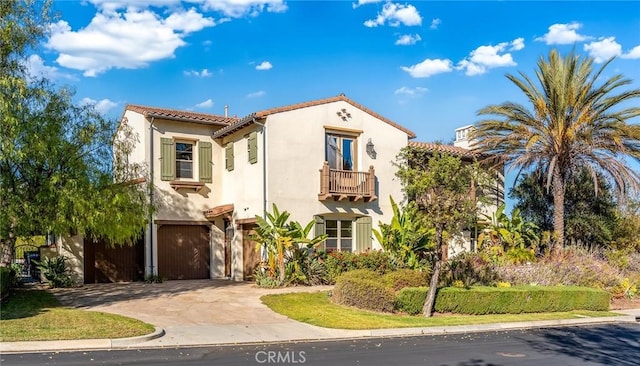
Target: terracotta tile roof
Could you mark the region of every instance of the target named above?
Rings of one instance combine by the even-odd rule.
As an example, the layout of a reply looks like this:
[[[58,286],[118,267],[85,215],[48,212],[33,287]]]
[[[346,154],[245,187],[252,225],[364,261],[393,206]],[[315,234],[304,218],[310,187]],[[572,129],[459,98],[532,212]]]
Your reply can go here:
[[[254,121],[254,118],[264,118],[270,115],[308,107],[331,103],[340,101],[344,101],[376,118],[381,120],[390,125],[406,133],[410,139],[416,137],[415,133],[377,113],[360,104],[355,102],[347,97],[343,93],[337,96],[300,103],[279,107],[263,110],[252,114],[246,117],[234,124],[219,130],[214,136],[214,138],[222,137],[248,125]]]
[[[152,117],[164,119],[182,121],[205,124],[212,124],[226,126],[237,122],[240,119],[233,117],[227,117],[219,115],[201,113],[186,111],[137,105],[129,104],[125,108],[125,110],[129,110],[143,114],[146,117]]]
[[[234,204],[226,204],[224,205],[220,205],[204,211],[204,215],[207,219],[211,219],[219,216],[225,214],[230,213],[234,211]]]
[[[481,156],[479,154],[471,150],[464,148],[451,145],[411,141],[407,144],[413,147],[425,149],[429,151],[436,152],[446,153],[465,158],[477,158]]]

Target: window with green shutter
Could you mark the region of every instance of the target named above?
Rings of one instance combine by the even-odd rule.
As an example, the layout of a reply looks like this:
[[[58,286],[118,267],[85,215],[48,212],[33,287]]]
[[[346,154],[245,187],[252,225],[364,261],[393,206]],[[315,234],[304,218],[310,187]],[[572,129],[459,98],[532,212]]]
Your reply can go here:
[[[257,134],[257,132],[254,131],[249,134],[248,139],[248,161],[252,164],[256,163],[258,160]]]
[[[231,172],[234,168],[234,157],[233,142],[231,142],[226,145],[225,150],[225,163],[226,169]]]
[[[212,182],[212,146],[211,142],[200,141],[198,144],[198,151],[199,173],[199,179],[201,182],[210,183]]]
[[[161,176],[161,180],[173,180],[175,176],[175,155],[174,140],[171,138],[161,138]]]

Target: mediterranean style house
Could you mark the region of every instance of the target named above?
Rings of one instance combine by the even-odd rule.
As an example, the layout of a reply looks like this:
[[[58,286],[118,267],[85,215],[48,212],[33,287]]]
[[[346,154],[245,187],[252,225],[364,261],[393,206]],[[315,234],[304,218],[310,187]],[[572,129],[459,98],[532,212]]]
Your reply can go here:
[[[125,107],[120,124],[126,124],[139,138],[127,160],[146,165],[153,187],[149,195],[157,207],[142,240],[132,247],[110,248],[100,243],[83,243],[79,240],[60,245],[77,258],[76,271],[81,271],[85,282],[131,281],[153,274],[169,279],[229,278],[235,280],[249,280],[260,257],[249,237],[256,224],[256,216],[262,216],[274,205],[291,213],[291,219],[305,224],[315,220],[315,234],[327,234],[328,238],[323,245],[325,250],[362,251],[382,248],[372,237],[372,228],[391,220],[392,214],[389,197],[402,201],[403,193],[393,165],[396,155],[416,137],[413,132],[340,94],[339,96],[255,112],[243,118],[191,112],[129,104]],[[452,147],[454,154],[470,154],[465,147]],[[434,144],[421,144],[436,151],[443,148]],[[466,249],[470,248],[468,232]]]

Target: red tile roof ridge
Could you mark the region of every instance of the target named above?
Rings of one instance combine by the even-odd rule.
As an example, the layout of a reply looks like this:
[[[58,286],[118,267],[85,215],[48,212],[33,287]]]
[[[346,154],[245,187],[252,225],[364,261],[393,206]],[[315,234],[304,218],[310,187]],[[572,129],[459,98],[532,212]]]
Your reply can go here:
[[[146,117],[150,115],[154,115],[177,118],[188,119],[196,121],[211,122],[220,122],[229,124],[234,123],[239,120],[237,117],[227,117],[220,115],[206,113],[187,111],[175,109],[155,107],[135,104],[127,104],[124,110],[129,110],[143,114]]]

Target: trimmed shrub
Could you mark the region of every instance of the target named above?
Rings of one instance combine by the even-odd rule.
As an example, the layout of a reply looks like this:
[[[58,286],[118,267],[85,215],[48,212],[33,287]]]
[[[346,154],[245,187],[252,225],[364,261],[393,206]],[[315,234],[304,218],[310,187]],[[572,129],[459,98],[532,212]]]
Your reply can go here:
[[[418,287],[427,284],[430,278],[430,274],[426,272],[408,269],[401,269],[384,274],[381,280],[386,287],[391,288],[395,292],[408,287]]]
[[[355,253],[338,251],[334,251],[329,253],[320,252],[316,254],[322,262],[326,270],[326,278],[325,283],[331,284],[335,283],[337,277],[346,272],[361,269],[368,269],[380,273],[385,273],[396,269],[397,268],[389,254],[382,251],[368,251],[361,253]]]
[[[539,286],[527,286],[496,288],[484,286],[467,289],[449,287],[440,289],[437,293],[435,307],[436,312],[480,315],[485,314],[508,314],[584,310],[605,311],[609,309],[610,295],[607,291],[584,287],[575,287],[555,286],[551,287]],[[428,292],[428,288],[423,287],[419,288],[407,288],[400,291],[396,298],[395,309],[411,314],[420,313]]]
[[[386,287],[382,280],[380,274],[370,270],[363,269],[348,272],[338,277],[337,281],[332,293],[332,301],[338,304],[357,307],[357,308],[382,312],[390,312],[394,310],[395,294],[392,289]]]
[[[413,315],[420,314],[426,300],[427,295],[429,287],[408,287],[399,291],[396,296],[395,306],[395,310],[406,313]]]

